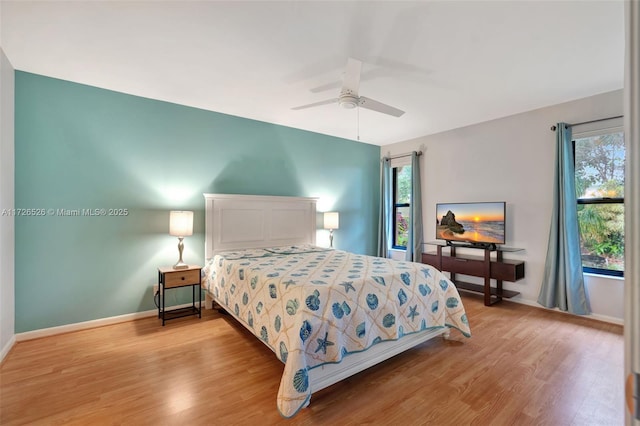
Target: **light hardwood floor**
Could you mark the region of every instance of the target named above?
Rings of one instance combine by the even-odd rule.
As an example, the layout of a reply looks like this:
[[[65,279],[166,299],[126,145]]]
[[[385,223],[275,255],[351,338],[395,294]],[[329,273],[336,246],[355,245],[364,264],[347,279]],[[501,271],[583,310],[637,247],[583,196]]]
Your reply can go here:
[[[401,425],[623,425],[623,342],[622,327],[511,303],[484,307],[481,298],[463,293],[473,335],[469,340],[453,330],[449,341],[437,338],[314,395],[310,406],[288,421],[280,416],[276,408],[276,395],[283,366],[271,352],[230,317],[208,310],[202,319],[188,318],[171,321],[163,328],[157,317],[17,343],[0,366],[0,425],[159,425],[310,424],[353,425],[360,424]]]

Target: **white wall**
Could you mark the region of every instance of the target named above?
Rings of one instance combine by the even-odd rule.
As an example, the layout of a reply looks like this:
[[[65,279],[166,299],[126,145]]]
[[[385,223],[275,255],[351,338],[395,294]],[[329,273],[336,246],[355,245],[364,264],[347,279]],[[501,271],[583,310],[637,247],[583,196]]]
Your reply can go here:
[[[525,279],[512,283],[505,283],[503,287],[522,293],[514,301],[537,305],[537,299],[543,275],[551,217],[555,151],[555,134],[549,128],[557,122],[575,123],[623,114],[623,94],[620,90],[507,117],[383,147],[381,155],[402,153],[423,149],[422,176],[424,235],[425,241],[433,241],[435,236],[435,204],[441,202],[507,201],[506,245],[526,249],[521,252],[505,255],[505,258],[525,260]],[[620,322],[623,318],[623,280],[586,275],[585,279],[595,317]]]
[[[15,208],[14,199],[14,69],[0,47],[0,212],[5,209],[11,209]],[[14,249],[15,230],[13,216],[0,215],[0,362],[15,342],[14,325]]]

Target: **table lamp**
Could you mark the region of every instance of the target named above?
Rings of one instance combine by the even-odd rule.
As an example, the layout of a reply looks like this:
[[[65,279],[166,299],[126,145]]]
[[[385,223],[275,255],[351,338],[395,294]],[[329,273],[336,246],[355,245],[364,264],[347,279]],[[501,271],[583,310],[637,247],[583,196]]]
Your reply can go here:
[[[170,236],[177,236],[179,240],[178,248],[179,252],[179,260],[173,267],[173,269],[184,269],[188,268],[188,265],[184,263],[182,258],[184,249],[183,238],[186,236],[191,236],[193,232],[193,211],[170,211]]]
[[[330,230],[329,239],[330,237],[330,247],[333,247],[333,229],[339,229],[339,212],[324,212],[324,228]]]

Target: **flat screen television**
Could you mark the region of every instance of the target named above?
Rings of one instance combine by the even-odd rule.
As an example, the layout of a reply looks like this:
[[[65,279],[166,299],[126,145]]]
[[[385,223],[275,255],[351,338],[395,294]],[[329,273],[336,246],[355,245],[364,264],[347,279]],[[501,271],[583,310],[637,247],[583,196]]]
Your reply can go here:
[[[459,242],[482,247],[494,247],[498,244],[505,244],[505,226],[506,202],[471,202],[469,203],[437,203],[436,208],[436,239],[445,240],[448,244]]]

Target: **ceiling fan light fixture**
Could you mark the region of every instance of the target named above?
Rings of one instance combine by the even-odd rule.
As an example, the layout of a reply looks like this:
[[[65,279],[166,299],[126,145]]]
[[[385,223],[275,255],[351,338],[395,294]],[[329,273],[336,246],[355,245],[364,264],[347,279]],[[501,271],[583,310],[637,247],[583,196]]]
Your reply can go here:
[[[358,100],[356,97],[350,96],[344,96],[339,99],[339,105],[344,108],[347,109],[353,109],[357,107],[358,105]]]

